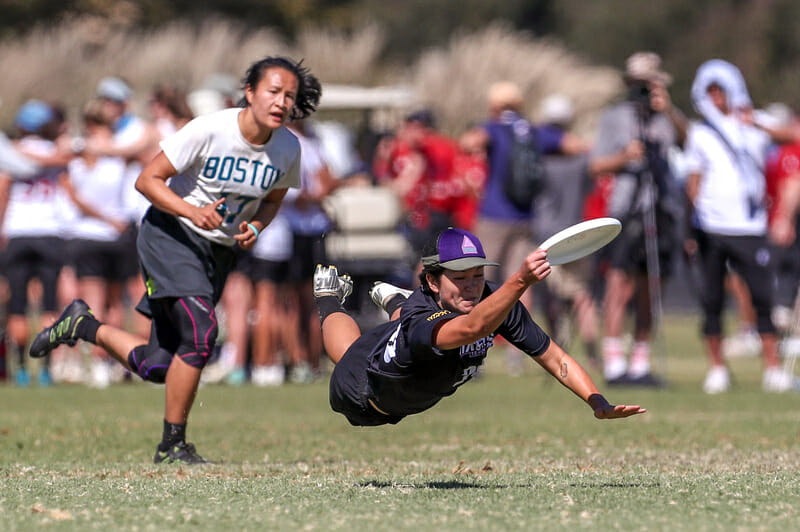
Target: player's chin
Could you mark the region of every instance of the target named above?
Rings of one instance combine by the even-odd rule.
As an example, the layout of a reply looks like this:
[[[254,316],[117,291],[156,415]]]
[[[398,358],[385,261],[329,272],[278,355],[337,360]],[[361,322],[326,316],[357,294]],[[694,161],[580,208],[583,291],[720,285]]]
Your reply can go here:
[[[471,312],[475,307],[477,303],[475,301],[469,300],[463,300],[458,306],[459,311],[460,311],[465,314]]]

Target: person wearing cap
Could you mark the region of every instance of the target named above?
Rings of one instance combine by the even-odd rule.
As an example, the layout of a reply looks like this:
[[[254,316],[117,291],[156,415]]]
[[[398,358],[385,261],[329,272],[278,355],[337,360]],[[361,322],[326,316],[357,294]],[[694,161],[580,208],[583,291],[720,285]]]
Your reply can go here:
[[[487,154],[488,173],[479,209],[475,230],[486,244],[489,255],[498,257],[503,265],[491,277],[497,283],[510,273],[504,266],[519,263],[535,245],[530,226],[534,216],[533,207],[519,208],[505,194],[504,185],[510,174],[514,131],[529,131],[542,154],[577,154],[585,151],[585,143],[574,135],[561,129],[545,128],[534,125],[523,116],[524,97],[519,86],[511,81],[497,81],[488,88],[487,99],[489,115],[487,120],[473,129],[471,133],[477,135]]]
[[[614,104],[603,113],[589,160],[589,172],[597,178],[612,174],[613,182],[607,215],[622,220],[623,232],[606,250],[609,263],[603,307],[605,317],[602,347],[604,377],[609,384],[624,384],[659,387],[663,382],[651,373],[651,353],[652,317],[648,274],[660,273],[661,280],[670,275],[672,253],[677,246],[676,221],[680,214],[678,204],[671,192],[675,187],[667,160],[668,150],[685,140],[687,123],[682,113],[672,105],[667,89],[672,77],[661,69],[661,58],[653,52],[636,52],[627,59],[624,77],[627,87],[627,98]],[[649,272],[645,243],[645,216],[651,208],[655,210],[658,257],[650,257],[650,268],[654,269],[657,260],[658,272]],[[628,304],[632,300],[636,301],[634,342],[629,361],[622,338]],[[648,176],[655,182],[655,202],[651,200],[650,187],[642,186]]]
[[[34,278],[38,279],[42,287],[41,307],[43,320],[53,320],[58,309],[58,291],[59,279],[67,253],[64,228],[70,213],[68,200],[58,180],[71,154],[65,154],[56,141],[59,134],[59,116],[52,104],[33,99],[25,102],[17,111],[14,122],[20,138],[13,143],[14,150],[35,163],[33,174],[16,175],[0,173],[0,227],[5,277],[8,284],[9,296],[7,305],[6,342],[11,356],[19,360],[15,378],[18,385],[27,386],[31,380],[25,360],[26,348],[31,335],[30,304],[28,288]],[[39,385],[44,386],[51,384],[48,357],[40,367],[38,378]]]
[[[142,166],[147,164],[158,152],[158,144],[160,137],[157,128],[135,114],[130,110],[129,103],[133,95],[133,91],[125,81],[116,77],[105,77],[97,84],[96,95],[103,103],[103,109],[104,119],[112,124],[113,138],[110,143],[92,142],[88,143],[86,149],[97,155],[125,157],[130,163],[138,163],[140,171]]]
[[[476,236],[462,229],[448,228],[431,239],[423,249],[421,286],[412,292],[384,283],[377,283],[371,291],[372,300],[393,318],[362,335],[355,321],[343,308],[343,303],[354,287],[348,275],[339,276],[335,266],[317,266],[314,287],[326,350],[336,364],[330,380],[330,403],[333,410],[343,414],[354,426],[372,426],[397,423],[407,416],[426,411],[475,376],[484,361],[496,335],[501,334],[510,342],[535,360],[564,385],[586,402],[600,419],[627,417],[647,411],[637,405],[611,405],[598,390],[585,370],[542,331],[518,299],[529,287],[547,277],[551,270],[544,250],[536,250],[527,256],[518,270],[501,285],[485,281],[484,268],[498,264],[487,260],[482,244]]]
[[[96,96],[101,102],[102,118],[111,125],[112,133],[110,138],[96,136],[87,138],[85,151],[89,156],[100,157],[120,157],[126,160],[125,178],[121,183],[119,194],[125,204],[126,214],[129,222],[127,230],[120,235],[119,242],[121,249],[128,251],[127,257],[123,257],[123,262],[131,266],[130,275],[125,283],[125,289],[130,300],[138,300],[145,292],[138,261],[135,244],[140,223],[150,204],[144,196],[136,191],[135,182],[141,171],[159,152],[160,132],[156,126],[133,112],[130,105],[134,92],[126,81],[118,77],[109,76],[100,80],[96,88]],[[150,322],[141,315],[134,313],[130,316],[133,331],[140,336],[149,334]]]

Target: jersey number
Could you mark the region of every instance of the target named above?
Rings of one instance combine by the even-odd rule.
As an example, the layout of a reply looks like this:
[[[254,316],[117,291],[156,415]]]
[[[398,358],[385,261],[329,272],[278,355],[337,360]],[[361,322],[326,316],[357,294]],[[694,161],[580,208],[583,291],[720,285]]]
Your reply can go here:
[[[229,225],[233,224],[237,217],[242,211],[247,203],[254,200],[259,199],[254,197],[240,195],[227,192],[223,192],[219,195],[227,200],[221,205],[225,208],[219,210],[224,219],[222,224]]]
[[[454,383],[454,387],[457,387],[463,384],[469,380],[477,373],[479,366],[475,365],[476,366],[470,366],[464,369],[463,372],[462,378],[458,381]]]

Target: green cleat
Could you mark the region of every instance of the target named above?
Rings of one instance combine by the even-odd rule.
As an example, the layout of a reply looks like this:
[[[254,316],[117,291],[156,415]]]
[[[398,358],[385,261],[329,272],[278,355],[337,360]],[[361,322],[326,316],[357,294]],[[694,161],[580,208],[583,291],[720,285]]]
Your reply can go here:
[[[157,448],[154,458],[154,463],[179,464],[185,464],[190,465],[212,463],[198,455],[193,444],[184,442],[180,442],[172,445],[167,451],[162,451]]]
[[[34,339],[30,347],[29,353],[31,357],[36,358],[44,357],[59,345],[66,344],[73,347],[79,339],[76,335],[76,330],[79,323],[87,317],[93,317],[92,313],[89,307],[83,300],[75,299],[71,304],[67,306],[59,318],[49,327],[44,328]]]

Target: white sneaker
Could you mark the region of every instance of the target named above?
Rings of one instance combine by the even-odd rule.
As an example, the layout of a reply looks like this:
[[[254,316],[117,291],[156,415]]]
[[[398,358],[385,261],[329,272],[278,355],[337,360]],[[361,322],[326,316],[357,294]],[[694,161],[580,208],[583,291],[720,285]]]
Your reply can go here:
[[[385,282],[375,282],[370,290],[370,296],[375,305],[387,312],[386,306],[393,297],[397,295],[401,295],[408,299],[413,292],[414,291],[404,289]]]
[[[91,376],[89,385],[94,388],[103,389],[109,387],[112,381],[111,367],[107,361],[103,360],[96,360],[92,362],[91,371]]]
[[[726,366],[712,366],[709,370],[705,378],[703,385],[703,391],[708,394],[716,394],[728,391],[730,387],[730,377],[729,372]]]
[[[285,379],[285,371],[283,366],[276,364],[277,365],[265,366],[258,366],[253,368],[251,375],[251,381],[255,386],[262,387],[278,386],[282,385]]]
[[[613,381],[621,378],[627,373],[627,360],[622,356],[611,358],[604,361],[604,366],[603,373],[606,381]]]
[[[730,337],[723,339],[722,346],[723,355],[727,358],[757,357],[761,352],[761,339],[757,332],[750,330],[748,331],[741,331]]]
[[[781,356],[785,359],[790,358],[800,358],[800,336],[792,335],[781,340],[779,347]]]
[[[307,384],[313,382],[314,378],[314,375],[310,365],[306,362],[299,362],[291,369],[290,376],[290,382],[297,384]]]
[[[767,392],[773,392],[780,393],[790,391],[794,388],[794,377],[779,367],[766,368],[763,374],[762,381],[762,389]]]
[[[785,334],[790,331],[793,321],[793,309],[789,307],[781,305],[776,305],[772,310],[771,317],[774,325],[778,331],[779,334]]]
[[[85,368],[82,362],[75,357],[71,357],[63,362],[58,382],[62,382],[74,384],[84,383],[85,375]]]
[[[313,275],[313,293],[316,298],[327,296],[335,296],[343,304],[346,299],[353,291],[353,282],[350,276],[346,274],[339,276],[337,268],[331,265],[325,266],[318,264]]]

